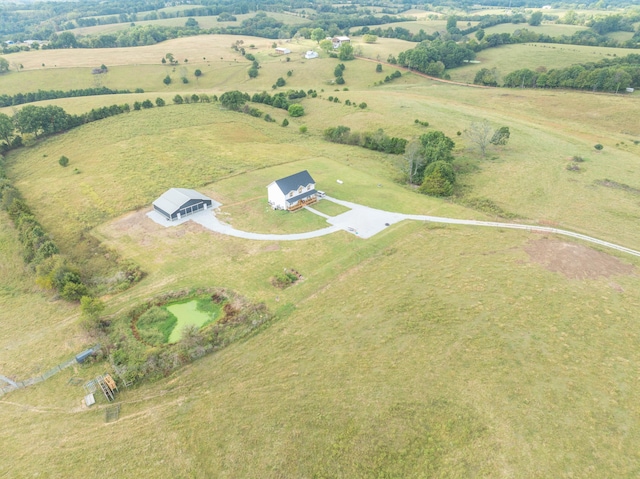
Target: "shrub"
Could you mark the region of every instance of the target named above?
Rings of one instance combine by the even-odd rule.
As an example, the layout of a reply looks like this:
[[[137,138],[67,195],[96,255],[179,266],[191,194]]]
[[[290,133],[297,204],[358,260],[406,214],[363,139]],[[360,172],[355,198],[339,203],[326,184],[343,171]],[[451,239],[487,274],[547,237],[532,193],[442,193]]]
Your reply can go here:
[[[200,69],[196,69],[194,72],[194,74],[196,77],[200,77],[202,74],[201,70]]]
[[[376,66],[376,72],[379,73],[383,71],[382,68],[382,64],[378,63]]]
[[[363,102],[358,105],[360,109],[366,109],[367,107],[367,103]]]
[[[303,125],[299,127],[299,132],[305,134],[303,133],[307,133],[308,129],[306,125]]]
[[[165,106],[165,100],[163,98],[159,97],[155,100],[156,105],[159,107]]]
[[[304,115],[304,109],[301,105],[297,104],[293,104],[289,106],[288,110],[289,114],[293,117],[300,117]]]
[[[169,75],[165,75],[167,76],[163,79],[163,82],[165,85],[169,85],[172,81],[171,77]]]
[[[341,85],[345,83],[344,77],[340,76],[336,78],[336,84],[337,84]]]
[[[184,101],[182,96],[178,94],[177,93],[173,99],[173,102],[176,104],[182,104]]]
[[[287,127],[289,124],[289,122],[287,118],[284,118],[281,125],[283,127]]]
[[[603,145],[598,143],[599,144],[594,145],[594,148],[599,151],[600,151],[604,148]]]
[[[63,167],[64,167],[68,166],[69,162],[69,159],[65,156],[61,156],[58,162]]]
[[[186,77],[181,77],[182,83],[184,84],[188,84],[189,82],[188,78]]]

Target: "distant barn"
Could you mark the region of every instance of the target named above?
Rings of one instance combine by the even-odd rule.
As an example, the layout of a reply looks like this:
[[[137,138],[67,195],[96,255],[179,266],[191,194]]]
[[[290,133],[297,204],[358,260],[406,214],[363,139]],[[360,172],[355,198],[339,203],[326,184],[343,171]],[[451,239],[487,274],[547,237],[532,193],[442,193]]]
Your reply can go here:
[[[212,200],[196,191],[191,189],[179,188],[172,188],[167,191],[153,203],[154,210],[158,212],[168,220],[172,221],[183,217],[204,209],[209,209],[212,205]]]

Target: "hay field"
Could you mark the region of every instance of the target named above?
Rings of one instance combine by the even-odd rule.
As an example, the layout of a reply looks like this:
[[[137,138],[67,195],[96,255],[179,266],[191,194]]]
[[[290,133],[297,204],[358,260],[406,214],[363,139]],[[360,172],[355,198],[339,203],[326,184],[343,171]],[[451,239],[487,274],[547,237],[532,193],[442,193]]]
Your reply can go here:
[[[291,68],[286,87],[318,90],[319,97],[301,100],[307,114],[282,128],[285,111],[254,105],[279,120],[275,123],[220,109],[218,104],[171,105],[109,118],[33,144],[7,156],[8,173],[42,223],[66,253],[85,255],[83,237],[95,238],[112,251],[139,264],[148,275],[131,289],[104,299],[111,318],[153,296],[186,287],[225,286],[266,305],[278,318],[255,335],[181,369],[164,380],[120,391],[121,419],[105,425],[105,399],[88,411],[81,406],[82,387],[67,384],[71,376],[88,379],[104,370],[103,364],[72,368],[41,384],[0,398],[1,449],[12,461],[0,461],[0,476],[94,477],[102,475],[173,477],[634,477],[640,469],[636,313],[640,304],[639,259],[544,235],[508,230],[401,223],[366,241],[345,232],[301,242],[251,241],[213,234],[192,223],[166,229],[145,218],[151,201],[170,186],[194,187],[223,203],[222,214],[235,227],[285,233],[323,226],[318,216],[272,216],[264,202],[265,188],[273,179],[307,168],[328,195],[386,210],[486,220],[487,215],[440,199],[423,196],[396,182],[398,157],[323,141],[323,129],[342,124],[358,132],[383,128],[389,134],[411,139],[435,128],[454,138],[464,196],[486,198],[533,224],[555,225],[640,249],[638,207],[640,135],[637,125],[638,97],[537,90],[476,89],[434,82],[411,74],[376,88],[375,63],[357,60],[346,64],[344,87],[329,85],[337,59],[284,62],[256,42],[262,70],[252,83],[225,62],[212,62],[199,84],[158,86],[135,98],[171,97],[177,92],[267,89]],[[0,213],[0,270],[7,279],[0,288],[0,374],[21,379],[49,368],[94,342],[80,329],[78,309],[35,288],[31,272],[23,270],[17,233]],[[485,117],[493,126],[510,126],[510,142],[481,160],[459,132]],[[199,41],[210,41],[212,51],[230,55],[229,38],[214,40],[197,37],[154,47],[190,56]],[[284,268],[295,268],[305,279],[284,291],[273,287],[269,279]],[[150,78],[157,65],[122,65],[121,84],[135,89],[136,68]],[[56,100],[70,110],[116,101],[116,97]],[[71,51],[73,68],[89,68],[92,54]],[[569,172],[565,168],[571,155],[583,155],[582,172]],[[1,77],[0,82],[38,73],[37,69]],[[631,188],[612,188],[596,183],[604,178]],[[369,104],[365,110],[344,105],[345,99]],[[66,169],[56,163],[63,153],[71,160]],[[379,41],[380,51],[398,43]],[[415,118],[431,123],[428,129],[414,123]],[[603,152],[595,154],[594,143],[603,143]]]
[[[632,50],[620,48],[594,47],[577,45],[569,45],[536,43],[526,44],[503,45],[497,48],[490,49],[479,52],[476,59],[480,64],[470,64],[450,70],[452,80],[472,83],[476,73],[482,68],[497,68],[500,75],[504,76],[513,71],[524,68],[536,69],[542,65],[548,69],[559,68],[573,64],[580,63],[596,62],[611,56],[625,56],[633,52]]]

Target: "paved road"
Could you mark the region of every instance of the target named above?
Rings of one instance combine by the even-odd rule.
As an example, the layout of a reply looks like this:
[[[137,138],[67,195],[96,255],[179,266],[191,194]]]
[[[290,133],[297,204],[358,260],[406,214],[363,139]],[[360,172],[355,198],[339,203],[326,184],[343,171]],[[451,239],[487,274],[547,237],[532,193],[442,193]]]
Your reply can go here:
[[[294,241],[314,238],[330,234],[339,231],[345,231],[363,238],[369,238],[382,231],[393,224],[406,220],[426,221],[437,223],[490,227],[525,230],[535,232],[542,232],[567,236],[640,257],[640,252],[623,246],[618,245],[585,235],[565,230],[542,226],[460,219],[422,215],[412,215],[386,211],[373,208],[346,201],[340,200],[327,196],[325,199],[349,208],[348,211],[332,218],[309,207],[305,209],[324,218],[333,226],[313,231],[293,234],[265,234],[248,232],[235,229],[231,225],[218,220],[213,210],[205,210],[186,217],[179,221],[170,222],[154,211],[147,214],[150,219],[163,226],[167,227],[176,226],[186,221],[193,221],[214,232],[245,239],[267,241]]]

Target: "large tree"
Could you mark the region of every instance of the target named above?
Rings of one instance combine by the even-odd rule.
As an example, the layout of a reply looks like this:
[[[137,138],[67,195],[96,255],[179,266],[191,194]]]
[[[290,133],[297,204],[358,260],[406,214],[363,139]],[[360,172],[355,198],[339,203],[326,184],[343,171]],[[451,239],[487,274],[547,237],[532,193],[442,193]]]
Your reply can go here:
[[[220,96],[220,102],[223,107],[231,110],[238,111],[246,102],[250,100],[249,95],[241,92],[237,90],[234,91],[226,92]]]
[[[486,150],[491,141],[494,131],[487,119],[482,121],[473,123],[464,131],[465,135],[469,140],[479,151],[482,157],[486,157]]]
[[[10,117],[5,114],[0,113],[0,138],[5,141],[9,146],[14,135],[15,127],[13,122]]]
[[[0,58],[0,73],[5,73],[9,71],[10,64],[9,63],[7,60],[1,57]]]
[[[354,58],[354,50],[353,46],[349,43],[345,43],[340,47],[338,56],[341,61],[346,61],[355,59]]]
[[[449,162],[453,161],[452,151],[455,146],[453,140],[440,131],[432,131],[420,136],[420,141],[423,147],[423,152],[425,159],[425,166],[436,161],[445,161]]]
[[[311,31],[311,39],[319,44],[321,40],[323,40],[326,36],[325,31],[321,28],[317,28]]]

